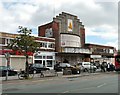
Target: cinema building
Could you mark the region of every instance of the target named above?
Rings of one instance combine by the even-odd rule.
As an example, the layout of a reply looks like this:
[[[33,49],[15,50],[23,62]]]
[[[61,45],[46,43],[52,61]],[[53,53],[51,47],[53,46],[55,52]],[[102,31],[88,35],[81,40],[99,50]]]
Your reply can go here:
[[[78,17],[74,15],[67,13],[63,12],[57,16],[53,18],[53,21],[44,25],[40,25],[38,28],[38,36],[53,38],[55,38],[55,57],[56,61],[58,61],[63,62],[65,58],[66,59],[68,60],[70,64],[76,64],[77,62],[86,61],[90,61],[94,59],[103,59],[103,56],[106,60],[106,58],[110,58],[113,57],[114,51],[114,47],[104,46],[99,45],[87,44],[85,42],[85,30],[84,26]]]
[[[62,12],[62,13],[55,17],[54,17],[52,22],[42,25],[38,26],[38,37],[35,37],[35,39],[40,45],[39,51],[37,53],[33,53],[29,52],[29,63],[39,63],[44,65],[45,66],[51,68],[49,69],[53,69],[54,65],[57,62],[55,61],[62,62],[65,60],[66,58],[70,64],[75,64],[79,62],[86,61],[94,61],[99,62],[106,61],[110,61],[113,56],[114,56],[114,47],[109,46],[97,45],[95,44],[85,43],[85,28],[84,26],[78,17],[74,15],[68,13]],[[13,39],[18,35],[16,34],[9,34],[11,33],[0,32],[0,47],[1,45],[0,52],[0,60],[2,60],[1,64],[0,65],[6,65],[6,61],[5,54],[7,51],[10,55],[10,66],[11,66],[16,69],[24,69],[25,67],[25,56],[19,52],[8,49],[7,48],[7,44],[11,42],[11,39]]]

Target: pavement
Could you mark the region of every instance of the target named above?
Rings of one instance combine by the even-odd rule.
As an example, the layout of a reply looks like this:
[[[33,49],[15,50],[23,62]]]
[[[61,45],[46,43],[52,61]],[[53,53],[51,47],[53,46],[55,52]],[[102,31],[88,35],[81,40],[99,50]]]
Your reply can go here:
[[[44,78],[40,78],[40,75],[39,74],[35,74],[34,78],[30,80],[39,79],[44,80],[44,79],[57,77],[60,78],[74,78],[87,76],[92,75],[97,75],[103,73],[104,73],[104,72],[100,72],[98,71],[94,73],[82,72],[81,74],[77,74],[73,75],[75,74],[69,75],[63,75],[63,72],[57,72],[58,74],[58,76],[50,75],[45,76]],[[8,76],[8,80],[6,81],[15,81],[16,80],[17,81],[18,79],[19,81],[18,76]],[[6,77],[0,77],[0,80],[3,82],[5,82],[6,80]],[[110,72],[105,72],[106,73],[112,73]],[[113,73],[114,73],[114,72],[113,71]]]

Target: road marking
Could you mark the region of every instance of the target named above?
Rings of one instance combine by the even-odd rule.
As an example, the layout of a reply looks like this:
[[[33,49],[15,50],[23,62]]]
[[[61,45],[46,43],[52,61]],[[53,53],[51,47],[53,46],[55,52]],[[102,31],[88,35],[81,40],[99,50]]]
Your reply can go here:
[[[74,93],[73,92],[82,90],[91,89],[96,88],[94,87],[89,87],[87,88],[83,88],[79,89],[78,87],[78,89],[74,89],[69,91],[62,92],[62,93],[66,93],[70,92]]]
[[[98,87],[99,88],[107,84],[105,83],[102,84],[96,87]]]
[[[66,92],[62,92],[64,93],[68,93],[70,91],[64,91]]]

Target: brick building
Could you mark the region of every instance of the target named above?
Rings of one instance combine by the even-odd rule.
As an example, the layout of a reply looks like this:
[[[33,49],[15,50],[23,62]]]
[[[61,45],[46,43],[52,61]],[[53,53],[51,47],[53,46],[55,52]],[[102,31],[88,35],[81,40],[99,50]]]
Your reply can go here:
[[[101,55],[101,58],[105,57],[108,58],[113,57],[114,53],[114,47],[98,45],[88,44],[85,43],[85,30],[84,26],[78,17],[74,15],[68,13],[62,12],[62,13],[55,17],[54,17],[52,22],[42,25],[38,27],[38,36],[48,37],[53,38],[55,38],[55,50],[56,54],[55,56],[57,61],[63,62],[64,59],[66,59],[68,60],[70,64],[74,64],[78,62],[79,61],[91,61],[91,59],[96,59],[95,57],[98,57],[99,60]],[[97,46],[98,53],[97,56],[96,55],[96,53],[95,49],[93,52],[93,48],[90,47],[94,47]],[[101,52],[102,48],[104,52],[105,50],[106,52],[104,53]],[[109,50],[111,52],[108,52],[106,51]]]
[[[41,45],[39,49],[39,52],[35,53],[29,53],[30,57],[29,58],[29,63],[39,63],[44,65],[45,66],[51,68],[49,69],[53,69],[55,63],[58,61],[63,62],[65,58],[66,59],[68,60],[70,64],[76,64],[77,62],[86,61],[94,61],[99,62],[106,61],[110,61],[111,59],[114,55],[114,48],[115,47],[92,44],[85,43],[85,30],[84,26],[78,17],[74,15],[68,13],[62,12],[62,13],[55,17],[54,17],[52,22],[42,25],[38,26],[38,37],[35,38],[37,42]],[[11,42],[11,39],[14,39],[17,35],[18,34],[13,34],[2,32],[0,32],[0,47],[1,45],[0,52],[0,60],[2,60],[1,64],[0,65],[6,65],[5,53],[8,52],[10,53],[10,64],[13,68],[18,69],[22,68],[23,70],[25,67],[25,57],[21,54],[18,52],[13,51],[6,48],[7,44]]]
[[[55,38],[55,51],[57,52],[56,55],[56,61],[64,62],[62,61],[65,59],[66,59],[72,64],[76,63],[76,61],[82,61],[83,59],[87,61],[89,61],[89,58],[91,53],[89,49],[88,48],[84,48],[85,44],[85,30],[84,26],[77,17],[77,16],[72,15],[64,12],[61,13],[63,14],[60,14],[57,16],[53,18],[53,21],[47,24],[39,26],[38,29],[38,36],[48,37],[53,38]]]
[[[53,69],[53,68],[55,61],[55,39],[53,38],[39,37],[35,37],[35,39],[39,44],[40,42],[41,47],[40,45],[39,52],[37,54],[30,52],[28,52],[29,56],[29,61],[30,65],[32,63],[38,63],[43,64],[43,65],[52,69]],[[25,69],[25,56],[19,52],[18,51],[14,51],[10,49],[7,48],[7,43],[8,45],[11,41],[11,39],[13,39],[18,36],[18,34],[14,34],[2,32],[0,32],[0,48],[1,46],[0,51],[0,60],[2,61],[0,65],[3,66],[8,65],[6,63],[5,53],[9,53],[10,55],[10,65],[13,69],[14,68],[18,70],[21,69]]]

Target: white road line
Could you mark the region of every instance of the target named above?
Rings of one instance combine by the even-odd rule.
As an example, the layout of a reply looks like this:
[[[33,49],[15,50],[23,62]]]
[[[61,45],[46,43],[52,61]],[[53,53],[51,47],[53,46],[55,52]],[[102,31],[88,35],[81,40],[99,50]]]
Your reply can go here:
[[[66,92],[62,92],[64,93],[68,93],[70,91],[64,91]]]
[[[82,90],[91,89],[96,88],[94,87],[89,87],[87,88],[80,88],[82,89],[78,88],[80,89],[74,89],[69,91],[61,92],[64,93],[74,92]]]
[[[102,84],[96,87],[98,87],[99,88],[107,84],[105,83]]]

